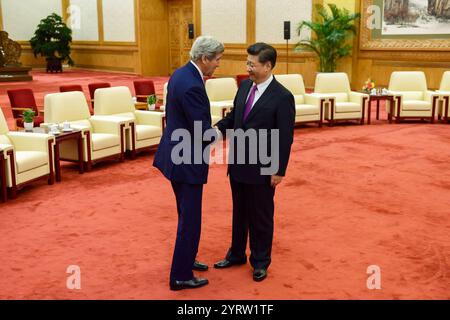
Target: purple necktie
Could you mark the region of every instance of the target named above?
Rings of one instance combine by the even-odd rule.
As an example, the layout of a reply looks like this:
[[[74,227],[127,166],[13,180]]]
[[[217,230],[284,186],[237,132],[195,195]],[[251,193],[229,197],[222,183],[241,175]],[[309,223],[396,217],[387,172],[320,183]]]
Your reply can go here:
[[[248,99],[246,103],[244,111],[243,120],[245,121],[252,108],[253,103],[255,98],[255,94],[257,90],[257,86],[255,85],[252,86],[251,91]]]

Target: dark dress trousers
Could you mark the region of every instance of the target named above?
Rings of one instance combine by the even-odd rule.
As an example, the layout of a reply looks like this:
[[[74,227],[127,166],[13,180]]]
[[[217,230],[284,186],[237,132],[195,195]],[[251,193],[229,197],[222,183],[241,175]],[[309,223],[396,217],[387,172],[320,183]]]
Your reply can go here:
[[[233,153],[230,149],[230,158],[234,153],[234,161],[228,165],[228,171],[232,193],[233,206],[232,241],[231,247],[227,254],[226,259],[235,262],[246,262],[246,248],[248,234],[250,238],[250,263],[255,269],[266,268],[270,265],[274,223],[274,199],[275,189],[270,185],[271,175],[261,175],[261,168],[270,166],[270,164],[262,164],[259,158],[256,163],[249,163],[249,151],[251,147],[247,138],[244,150],[235,143]],[[270,129],[279,129],[279,166],[276,175],[284,176],[287,168],[293,137],[295,118],[295,103],[293,95],[274,78],[254,105],[247,117],[243,119],[246,101],[253,83],[250,79],[243,81],[236,95],[232,111],[216,125],[225,136],[227,129],[242,129],[245,133],[249,129],[264,129],[268,130],[268,136],[258,136],[256,146],[260,145],[260,139],[267,139],[268,150],[271,150],[270,145],[271,138]],[[237,163],[239,152],[245,152],[245,164]]]
[[[194,121],[201,121],[201,134],[211,127],[211,121],[210,104],[205,89],[203,80],[195,66],[190,62],[176,70],[171,77],[168,84],[166,119],[167,123],[155,156],[153,165],[158,168],[171,183],[176,199],[178,218],[177,234],[170,275],[170,280],[185,281],[193,278],[192,267],[197,254],[201,230],[201,217],[203,184],[207,183],[208,169],[208,164],[203,161],[198,164],[194,163],[194,143],[200,143],[202,152],[209,144],[202,143],[202,136],[194,136]],[[172,135],[176,129],[184,129],[188,131],[192,138],[190,151],[191,159],[190,163],[175,164],[171,158],[172,150],[181,141],[172,141]],[[183,155],[184,151],[179,154]]]

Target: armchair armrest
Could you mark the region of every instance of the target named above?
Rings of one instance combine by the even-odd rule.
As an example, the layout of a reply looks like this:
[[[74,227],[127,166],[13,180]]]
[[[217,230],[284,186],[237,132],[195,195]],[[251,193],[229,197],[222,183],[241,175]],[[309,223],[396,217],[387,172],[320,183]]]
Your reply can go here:
[[[139,124],[148,125],[152,125],[157,126],[162,128],[163,126],[163,119],[165,116],[165,112],[151,111],[143,111],[137,110],[135,113],[138,125]]]
[[[313,94],[306,94],[304,95],[305,99],[305,103],[310,105],[321,106],[321,101],[323,100],[327,101],[332,97],[330,96],[320,94],[316,94],[312,93]]]
[[[433,103],[433,98],[435,97],[439,98],[440,97],[439,93],[429,90],[426,90],[428,91],[425,91],[424,96],[424,100],[429,101],[427,102]]]
[[[91,117],[89,120],[91,123],[93,130],[94,133],[107,133],[111,134],[120,135],[121,133],[121,125],[124,125],[130,122],[122,119],[110,119],[95,117]]]
[[[18,151],[39,151],[48,152],[48,141],[51,140],[53,144],[55,139],[53,135],[41,133],[14,132],[9,132],[7,135],[8,137],[14,145],[15,149]]]
[[[351,91],[349,95],[349,101],[351,102],[358,103],[362,103],[362,102],[364,98],[368,99],[369,97],[369,95],[368,94],[352,91]]]
[[[0,152],[4,151],[7,151],[13,149],[13,145],[7,144],[0,144]],[[4,155],[5,160],[6,158],[6,152],[4,152],[3,157]]]
[[[436,93],[440,95],[442,97],[446,96],[450,96],[450,91],[446,91],[436,90]]]

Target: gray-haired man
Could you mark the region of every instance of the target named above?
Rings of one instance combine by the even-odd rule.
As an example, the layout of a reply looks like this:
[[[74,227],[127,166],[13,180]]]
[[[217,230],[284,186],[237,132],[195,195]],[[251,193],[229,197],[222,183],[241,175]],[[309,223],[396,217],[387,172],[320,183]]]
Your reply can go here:
[[[198,37],[191,48],[191,60],[184,66],[176,70],[171,77],[168,84],[166,115],[167,124],[156,154],[153,165],[158,168],[171,183],[176,199],[178,215],[178,224],[177,235],[170,276],[170,290],[179,290],[189,288],[197,288],[208,284],[208,280],[194,277],[192,270],[202,271],[207,270],[208,266],[195,260],[197,254],[200,236],[201,226],[202,195],[203,185],[207,182],[208,166],[203,160],[199,164],[192,161],[188,163],[175,164],[171,156],[173,148],[177,145],[178,141],[172,141],[172,136],[175,130],[180,129],[187,130],[193,139],[200,139],[200,141],[191,141],[192,148],[190,153],[194,159],[194,146],[198,144],[202,145],[202,138],[205,131],[211,128],[211,120],[210,105],[204,86],[203,76],[211,76],[219,65],[224,48],[223,44],[211,37]],[[202,125],[202,136],[194,135],[194,121],[200,121]],[[208,145],[203,144],[203,149]]]

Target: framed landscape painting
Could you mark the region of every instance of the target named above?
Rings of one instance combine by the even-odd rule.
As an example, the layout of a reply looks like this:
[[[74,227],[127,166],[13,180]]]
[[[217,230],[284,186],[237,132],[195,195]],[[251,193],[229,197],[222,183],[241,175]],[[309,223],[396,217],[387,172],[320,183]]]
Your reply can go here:
[[[368,0],[361,2],[361,22],[360,45],[362,50],[388,50],[392,49],[417,50],[443,50],[448,51],[450,48],[450,0]]]

